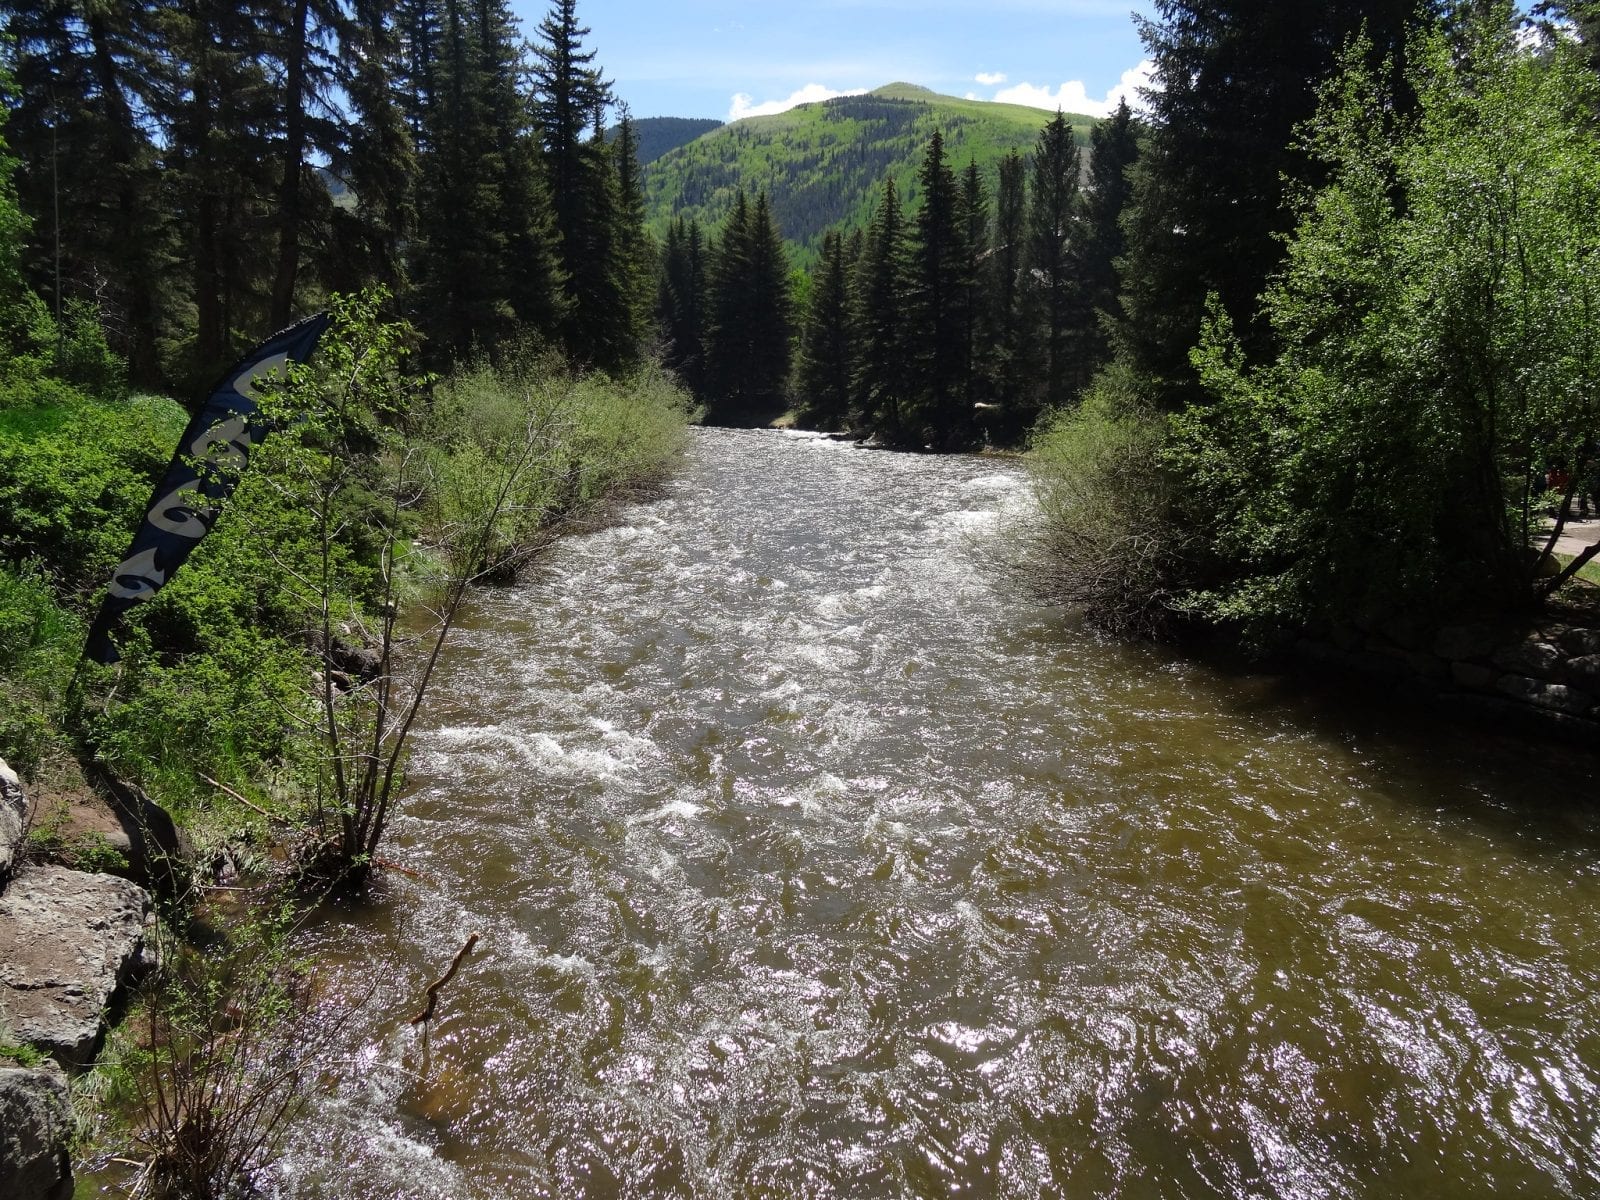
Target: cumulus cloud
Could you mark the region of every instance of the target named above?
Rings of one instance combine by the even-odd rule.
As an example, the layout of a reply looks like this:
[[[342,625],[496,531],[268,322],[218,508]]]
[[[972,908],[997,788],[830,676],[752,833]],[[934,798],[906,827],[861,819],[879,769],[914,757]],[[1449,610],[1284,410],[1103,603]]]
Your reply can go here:
[[[995,101],[1029,106],[1054,111],[1058,109],[1068,112],[1100,117],[1108,116],[1124,98],[1136,112],[1141,105],[1138,89],[1150,86],[1154,69],[1151,60],[1145,60],[1124,73],[1103,99],[1090,98],[1083,81],[1068,81],[1053,89],[1024,82],[1001,90],[993,97]]]
[[[767,101],[757,104],[749,93],[738,93],[733,96],[728,118],[732,121],[755,116],[771,115],[783,112],[800,104],[816,102],[841,96],[861,94],[864,89],[834,90],[818,83],[809,83],[783,99]]]
[[[977,83],[987,86],[994,86],[1007,82],[1008,76],[1002,72],[980,72],[974,77]]]

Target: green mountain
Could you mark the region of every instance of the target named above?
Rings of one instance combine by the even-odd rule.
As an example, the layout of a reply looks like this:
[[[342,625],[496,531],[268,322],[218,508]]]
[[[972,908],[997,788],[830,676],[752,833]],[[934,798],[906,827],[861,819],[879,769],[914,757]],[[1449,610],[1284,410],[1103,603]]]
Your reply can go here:
[[[942,129],[949,160],[959,172],[974,159],[993,185],[997,161],[1012,149],[1030,152],[1039,131],[1053,114],[1033,108],[945,96],[911,84],[894,83],[867,94],[802,105],[781,114],[749,118],[723,126],[669,152],[643,170],[649,227],[660,237],[673,216],[697,217],[709,230],[718,226],[730,208],[736,189],[768,189],[780,229],[794,247],[797,266],[814,262],[825,229],[866,224],[884,178],[893,177],[902,197],[914,209],[919,202],[916,173],[934,128]],[[1086,143],[1095,118],[1069,116],[1081,143]]]
[[[684,145],[709,132],[722,127],[723,121],[706,118],[653,117],[635,119],[633,123],[638,146],[637,158],[641,165],[648,165],[672,150]],[[606,130],[607,141],[615,140],[619,126],[613,126]]]

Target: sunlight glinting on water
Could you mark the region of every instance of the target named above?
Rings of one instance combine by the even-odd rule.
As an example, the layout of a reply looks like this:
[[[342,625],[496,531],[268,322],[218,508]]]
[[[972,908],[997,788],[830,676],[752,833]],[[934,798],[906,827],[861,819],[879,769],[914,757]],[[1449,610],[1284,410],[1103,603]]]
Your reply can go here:
[[[1313,706],[1270,680],[1216,672],[1155,650],[1109,645],[1031,595],[1000,535],[1030,511],[1023,468],[1003,461],[879,454],[797,434],[697,430],[688,463],[660,500],[624,511],[616,527],[560,543],[521,586],[479,595],[437,683],[388,855],[419,874],[389,876],[379,901],[320,923],[307,945],[338,964],[343,994],[375,993],[351,1034],[350,1064],[299,1126],[275,1184],[283,1194],[350,1197],[1407,1196],[1594,1195],[1600,1183],[1600,822],[1585,810],[1592,760],[1535,762],[1480,735],[1420,730],[1350,706]],[[482,945],[448,990],[426,1046],[406,1021],[423,989],[472,930]]]

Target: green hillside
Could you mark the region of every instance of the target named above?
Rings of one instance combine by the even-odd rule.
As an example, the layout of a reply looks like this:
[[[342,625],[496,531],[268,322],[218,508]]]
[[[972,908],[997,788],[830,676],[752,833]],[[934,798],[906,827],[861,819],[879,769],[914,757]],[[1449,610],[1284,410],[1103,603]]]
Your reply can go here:
[[[637,146],[637,158],[641,165],[648,165],[670,151],[722,126],[721,120],[705,118],[652,117],[635,119],[633,123]],[[612,126],[606,130],[607,141],[613,141],[619,131],[619,126]]]
[[[648,219],[658,237],[675,215],[692,216],[713,228],[725,217],[737,188],[769,190],[780,229],[797,251],[797,265],[810,265],[826,228],[865,224],[883,178],[892,177],[913,208],[918,202],[916,172],[933,129],[942,129],[950,161],[958,171],[977,160],[992,185],[997,160],[1014,148],[1027,152],[1052,114],[1039,109],[945,96],[911,84],[894,83],[868,94],[803,105],[778,115],[749,118],[722,127],[668,153],[643,170]],[[1094,118],[1071,115],[1071,123],[1084,144]]]

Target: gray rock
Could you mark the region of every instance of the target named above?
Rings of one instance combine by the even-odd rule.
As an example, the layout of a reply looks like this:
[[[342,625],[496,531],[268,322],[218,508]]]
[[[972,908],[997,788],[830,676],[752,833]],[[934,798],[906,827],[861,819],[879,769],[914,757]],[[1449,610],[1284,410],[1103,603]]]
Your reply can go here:
[[[1560,644],[1567,653],[1576,656],[1589,656],[1600,655],[1600,629],[1578,628],[1569,628],[1562,633],[1559,639]]]
[[[1446,626],[1439,631],[1434,640],[1433,647],[1434,653],[1441,658],[1452,660],[1467,660],[1487,657],[1495,648],[1496,641],[1493,631],[1486,624],[1475,623],[1460,625]]]
[[[1502,647],[1493,654],[1492,662],[1503,669],[1520,674],[1545,678],[1554,678],[1560,671],[1565,656],[1556,646],[1544,641],[1529,640]]]
[[[27,825],[27,800],[19,778],[4,760],[0,758],[0,887],[10,874],[21,852]]]
[[[135,785],[122,780],[100,768],[93,775],[129,839],[128,859],[135,877],[162,894],[177,894],[182,892],[192,877],[196,861],[196,853],[188,834],[169,813]]]
[[[1574,683],[1593,692],[1600,692],[1600,653],[1570,659],[1566,664],[1569,679]]]
[[[89,1062],[104,1030],[104,1013],[116,993],[145,963],[143,953],[150,902],[147,892],[132,882],[109,875],[81,873],[57,866],[33,866],[20,871],[0,897],[0,1019],[17,1037],[74,1066]]]
[[[1497,686],[1499,691],[1518,700],[1553,711],[1580,715],[1586,714],[1594,700],[1585,693],[1565,685],[1514,675],[1506,675],[1499,680]]]
[[[73,1191],[70,1154],[71,1126],[67,1082],[58,1069],[0,1069],[0,1195],[9,1200],[69,1200]]]

